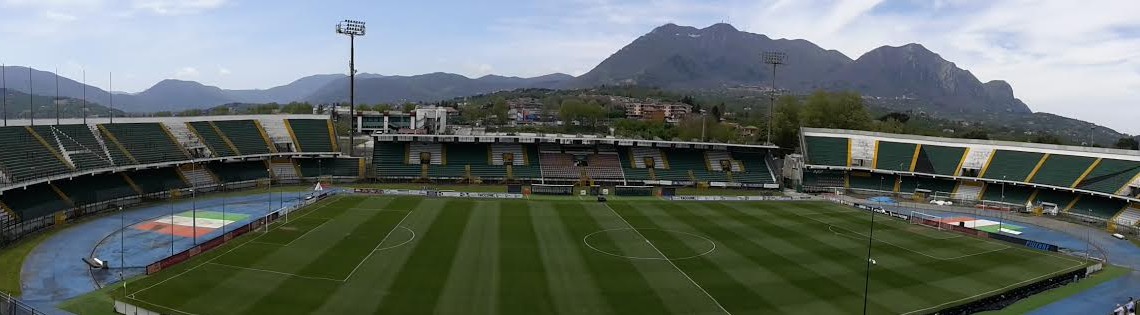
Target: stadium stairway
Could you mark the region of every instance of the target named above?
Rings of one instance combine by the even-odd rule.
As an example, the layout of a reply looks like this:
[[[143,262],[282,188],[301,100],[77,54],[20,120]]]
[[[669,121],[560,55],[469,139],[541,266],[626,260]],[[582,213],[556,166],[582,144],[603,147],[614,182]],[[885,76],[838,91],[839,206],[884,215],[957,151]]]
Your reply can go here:
[[[297,183],[301,177],[298,166],[288,159],[274,159],[269,162],[273,177],[279,181],[282,181],[288,183]]]
[[[522,145],[516,144],[505,144],[495,143],[490,146],[491,165],[504,165],[504,160],[503,158],[504,154],[509,153],[514,157],[512,165],[517,166],[522,166],[526,164],[525,154]]]
[[[77,170],[87,170],[110,167],[114,165],[108,157],[106,150],[95,137],[88,125],[44,125],[31,127],[39,136],[47,141],[49,145],[59,151],[64,159],[75,166]]]
[[[1140,204],[1132,204],[1132,205],[1119,213],[1113,219],[1113,221],[1123,225],[1130,226],[1140,226]]]
[[[212,173],[208,168],[200,167],[196,167],[191,164],[186,164],[179,166],[178,171],[184,182],[185,182],[192,187],[204,187],[211,186],[221,183],[217,176]]]
[[[649,147],[631,147],[630,152],[633,158],[632,163],[634,168],[647,168],[646,161],[648,159],[652,159],[654,163],[653,168],[656,169],[667,169],[667,163],[665,162],[663,154],[660,149]]]
[[[961,181],[958,185],[955,193],[955,199],[966,200],[978,200],[984,187],[984,183],[971,181]]]
[[[729,163],[730,171],[735,172],[742,172],[743,170],[740,161],[734,160],[727,150],[708,150],[705,152],[708,163],[707,168],[710,170],[722,170],[722,163]]]

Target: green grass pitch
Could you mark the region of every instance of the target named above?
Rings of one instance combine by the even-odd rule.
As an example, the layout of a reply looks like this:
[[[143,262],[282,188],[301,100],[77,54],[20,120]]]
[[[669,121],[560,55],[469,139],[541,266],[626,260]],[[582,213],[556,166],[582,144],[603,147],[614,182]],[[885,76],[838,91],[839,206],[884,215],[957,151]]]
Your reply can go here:
[[[869,213],[824,202],[723,202],[613,201],[609,202],[440,199],[409,197],[339,196],[292,214],[288,223],[273,224],[268,232],[255,232],[176,267],[129,283],[126,290],[112,292],[141,307],[172,314],[669,314],[838,314],[862,312]],[[871,314],[905,314],[930,312],[1083,266],[1078,260],[1003,243],[939,231],[880,216],[876,219],[869,301]]]

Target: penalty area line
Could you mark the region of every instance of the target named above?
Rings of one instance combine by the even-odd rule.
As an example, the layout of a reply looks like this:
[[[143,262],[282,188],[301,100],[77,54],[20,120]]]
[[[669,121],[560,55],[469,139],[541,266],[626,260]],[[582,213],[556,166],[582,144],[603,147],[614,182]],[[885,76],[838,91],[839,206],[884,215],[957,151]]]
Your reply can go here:
[[[389,231],[376,245],[373,249],[368,255],[366,255],[342,281],[342,282],[346,281],[351,278],[360,267],[374,254],[378,251],[383,244],[391,235],[396,229],[400,228],[407,217],[409,217],[412,211],[410,209],[399,222],[394,226]]]

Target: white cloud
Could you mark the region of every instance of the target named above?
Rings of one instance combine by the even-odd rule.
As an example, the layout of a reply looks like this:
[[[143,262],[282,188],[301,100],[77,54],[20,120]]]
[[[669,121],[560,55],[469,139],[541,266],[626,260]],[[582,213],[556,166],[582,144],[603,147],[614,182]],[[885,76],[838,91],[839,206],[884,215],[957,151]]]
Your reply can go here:
[[[225,4],[226,0],[132,0],[132,7],[135,9],[146,10],[161,15],[172,15],[191,14],[211,9],[217,8]]]
[[[177,70],[174,77],[181,79],[192,79],[198,77],[200,73],[195,67],[184,67]]]
[[[232,73],[229,69],[224,67],[220,67],[218,70],[218,74],[221,75],[228,75]]]
[[[70,14],[62,13],[53,10],[49,10],[44,12],[44,17],[50,20],[57,22],[68,22],[76,20],[78,18],[75,16]]]

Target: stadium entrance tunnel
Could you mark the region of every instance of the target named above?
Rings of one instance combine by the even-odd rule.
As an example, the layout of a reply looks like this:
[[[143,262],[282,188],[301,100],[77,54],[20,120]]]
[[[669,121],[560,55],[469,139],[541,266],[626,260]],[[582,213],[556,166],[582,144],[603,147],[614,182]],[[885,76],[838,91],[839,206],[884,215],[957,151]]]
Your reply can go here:
[[[591,249],[602,254],[621,258],[645,260],[681,260],[694,258],[710,254],[716,250],[716,243],[710,238],[697,234],[681,231],[651,228],[619,228],[603,230],[591,233],[583,237],[584,244]]]

